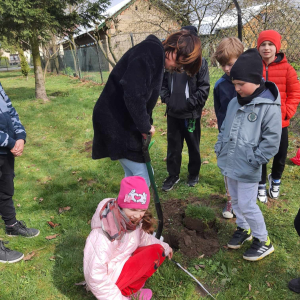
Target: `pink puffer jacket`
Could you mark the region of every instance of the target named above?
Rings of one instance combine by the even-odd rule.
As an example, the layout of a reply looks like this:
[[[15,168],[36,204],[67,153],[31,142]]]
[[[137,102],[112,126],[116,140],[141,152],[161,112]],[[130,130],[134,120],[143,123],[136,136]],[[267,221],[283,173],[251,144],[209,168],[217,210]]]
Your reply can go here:
[[[100,211],[103,206],[109,199],[107,198],[100,202],[92,219],[91,226],[92,230],[87,239],[84,251],[84,274],[86,282],[88,286],[97,299],[102,300],[127,300],[128,298],[122,295],[120,290],[115,284],[121,272],[124,265],[134,251],[139,247],[155,244],[159,244],[164,247],[166,255],[168,255],[170,251],[169,245],[160,241],[153,236],[144,232],[140,227],[130,233],[125,234],[122,241],[116,241],[111,242],[102,232],[100,218]]]

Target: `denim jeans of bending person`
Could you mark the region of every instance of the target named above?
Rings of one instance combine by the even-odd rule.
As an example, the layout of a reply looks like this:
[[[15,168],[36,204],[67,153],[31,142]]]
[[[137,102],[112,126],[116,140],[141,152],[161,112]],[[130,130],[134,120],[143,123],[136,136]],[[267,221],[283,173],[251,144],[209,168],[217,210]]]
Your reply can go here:
[[[126,159],[119,159],[119,161],[121,164],[123,168],[125,173],[125,177],[132,176],[139,176],[143,177],[146,181],[147,185],[150,186],[150,181],[148,173],[146,164],[144,163],[140,163],[136,162]]]
[[[258,183],[246,183],[231,179],[227,177],[228,188],[231,198],[232,206],[234,213],[236,216],[236,222],[237,226],[247,230],[250,228],[253,236],[261,241],[267,241],[268,232],[267,232],[265,223],[264,218],[260,209],[256,202],[257,197]]]

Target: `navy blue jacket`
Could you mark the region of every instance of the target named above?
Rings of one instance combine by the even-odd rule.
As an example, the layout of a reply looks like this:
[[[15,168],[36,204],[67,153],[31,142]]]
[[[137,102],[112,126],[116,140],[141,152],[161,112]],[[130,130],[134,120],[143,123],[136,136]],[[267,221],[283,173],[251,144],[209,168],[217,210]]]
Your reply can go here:
[[[217,117],[218,129],[220,132],[221,127],[226,115],[228,105],[231,100],[237,95],[233,84],[230,78],[227,74],[224,74],[216,83],[214,89],[214,105],[216,117]]]
[[[26,133],[24,128],[20,121],[19,117],[9,98],[6,94],[0,82],[0,155],[7,154],[9,150],[10,150],[14,147],[16,140],[22,139],[25,141],[26,137]]]

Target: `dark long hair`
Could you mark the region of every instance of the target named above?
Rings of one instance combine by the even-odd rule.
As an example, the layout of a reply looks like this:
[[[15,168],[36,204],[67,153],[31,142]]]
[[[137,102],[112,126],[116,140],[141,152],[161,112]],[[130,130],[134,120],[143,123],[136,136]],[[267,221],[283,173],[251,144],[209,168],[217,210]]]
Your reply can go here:
[[[167,57],[172,53],[176,51],[176,62],[182,66],[183,70],[190,75],[193,76],[198,72],[201,66],[202,58],[202,51],[200,39],[189,31],[187,30],[182,30],[169,35],[163,42],[164,49]]]

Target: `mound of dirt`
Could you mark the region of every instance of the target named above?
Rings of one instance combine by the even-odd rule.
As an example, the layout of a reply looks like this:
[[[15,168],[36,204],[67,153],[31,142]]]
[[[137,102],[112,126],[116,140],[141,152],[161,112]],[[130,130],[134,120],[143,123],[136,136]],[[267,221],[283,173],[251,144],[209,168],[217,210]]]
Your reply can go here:
[[[202,199],[193,198],[188,200],[172,199],[167,201],[162,204],[164,215],[164,231],[163,233],[164,239],[174,250],[178,250],[189,259],[198,257],[204,254],[206,256],[210,256],[219,251],[220,245],[218,240],[216,222],[214,221],[206,223],[201,220],[185,216],[185,211],[187,204],[205,204],[206,200]]]

